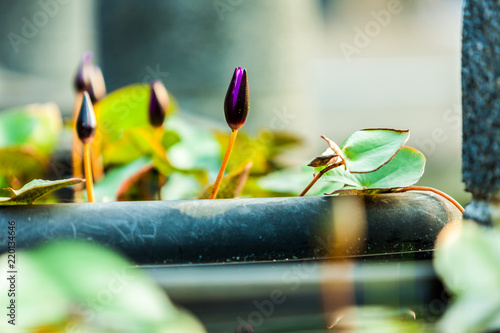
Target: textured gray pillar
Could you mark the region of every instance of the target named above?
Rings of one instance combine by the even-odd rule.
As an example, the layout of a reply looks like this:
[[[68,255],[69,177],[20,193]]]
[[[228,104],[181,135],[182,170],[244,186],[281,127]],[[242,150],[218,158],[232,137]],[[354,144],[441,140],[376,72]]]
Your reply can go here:
[[[496,209],[498,205],[500,189],[500,2],[496,0],[464,0],[462,67],[463,139],[463,180],[466,186],[466,190],[473,194],[473,200],[466,208],[465,217],[476,221],[482,224],[491,225],[496,218]]]

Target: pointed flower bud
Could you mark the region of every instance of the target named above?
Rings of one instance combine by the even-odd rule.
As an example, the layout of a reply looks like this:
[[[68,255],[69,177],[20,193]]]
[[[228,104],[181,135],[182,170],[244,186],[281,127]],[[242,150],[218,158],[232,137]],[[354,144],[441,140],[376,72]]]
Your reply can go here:
[[[77,92],[81,92],[85,90],[88,86],[90,84],[90,80],[92,68],[92,60],[93,56],[92,52],[88,51],[83,54],[74,82],[74,85]]]
[[[154,127],[159,127],[163,124],[165,117],[170,105],[169,101],[169,97],[167,91],[164,86],[162,82],[156,80],[151,82],[150,87],[151,94],[149,104],[149,120],[150,124]]]
[[[95,115],[91,100],[89,94],[85,91],[83,94],[83,98],[82,103],[76,124],[76,128],[77,134],[80,139],[83,143],[87,143],[91,142],[94,136],[96,129],[97,124]]]
[[[249,95],[247,73],[246,69],[236,68],[230,83],[224,102],[224,110],[227,123],[231,129],[236,130],[240,128],[244,125],[247,115],[249,107]]]

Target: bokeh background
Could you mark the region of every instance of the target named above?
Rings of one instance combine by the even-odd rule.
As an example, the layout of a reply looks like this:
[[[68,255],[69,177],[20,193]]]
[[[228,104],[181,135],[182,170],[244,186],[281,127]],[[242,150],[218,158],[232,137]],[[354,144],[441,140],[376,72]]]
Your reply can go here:
[[[351,132],[368,127],[391,127],[411,130],[409,145],[421,150],[427,157],[426,173],[419,184],[435,187],[447,192],[464,204],[470,200],[461,180],[460,42],[461,0],[223,0],[38,0],[18,0],[0,3],[0,109],[29,103],[55,101],[67,117],[71,113],[74,95],[72,81],[82,53],[91,49],[103,71],[109,92],[128,84],[160,79],[178,101],[183,111],[225,129],[222,104],[234,66],[246,67],[249,73],[251,104],[246,130],[253,132],[261,128],[290,131],[304,139],[303,145],[286,156],[290,164],[303,165],[327,148],[319,136],[323,133],[340,144]]]

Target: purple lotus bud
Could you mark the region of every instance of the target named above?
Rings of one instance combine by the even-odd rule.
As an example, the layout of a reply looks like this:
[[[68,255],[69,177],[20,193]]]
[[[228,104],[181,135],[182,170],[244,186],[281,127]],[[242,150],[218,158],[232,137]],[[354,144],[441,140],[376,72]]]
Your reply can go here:
[[[244,125],[247,115],[249,107],[249,95],[247,73],[246,69],[239,67],[235,69],[235,70],[226,95],[224,103],[224,110],[227,123],[231,129],[236,130],[240,128]]]
[[[94,136],[96,129],[97,123],[92,103],[88,92],[84,91],[82,103],[76,124],[76,128],[77,134],[80,139],[83,143],[91,142]]]
[[[169,98],[167,91],[162,82],[156,80],[151,82],[150,87],[151,94],[149,104],[149,120],[150,124],[154,127],[159,127],[163,124],[165,117],[170,105]]]
[[[74,85],[77,92],[82,92],[87,88],[90,83],[91,77],[90,73],[92,70],[92,61],[93,55],[91,51],[86,51],[82,56],[81,62],[78,69],[76,76],[75,75]]]

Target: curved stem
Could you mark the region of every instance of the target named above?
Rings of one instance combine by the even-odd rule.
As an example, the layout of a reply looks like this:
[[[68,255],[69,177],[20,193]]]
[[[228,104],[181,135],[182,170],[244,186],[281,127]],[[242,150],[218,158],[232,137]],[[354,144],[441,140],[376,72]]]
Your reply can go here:
[[[85,143],[83,144],[84,152],[84,167],[86,182],[86,187],[88,199],[88,202],[94,202],[93,181],[92,175],[91,160],[91,154],[90,147],[91,149],[90,143]]]
[[[210,196],[209,199],[215,199],[225,170],[236,139],[237,133],[238,130],[232,130],[229,142],[220,168],[219,171],[216,181],[214,185]]]
[[[304,196],[320,178],[327,172],[331,170],[344,164],[343,160],[327,167],[318,173],[314,178],[299,195],[300,196]]]
[[[415,190],[413,191],[430,191],[437,194],[441,196],[450,202],[462,213],[464,213],[464,209],[457,201],[447,194],[434,188],[422,186],[412,186],[401,189],[397,192],[403,192]]]

